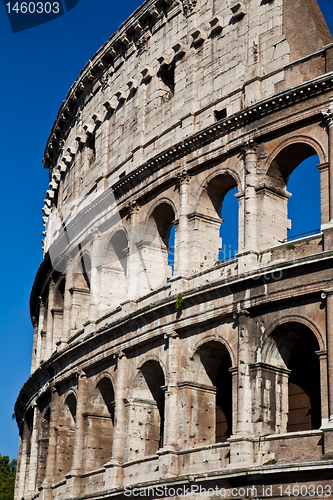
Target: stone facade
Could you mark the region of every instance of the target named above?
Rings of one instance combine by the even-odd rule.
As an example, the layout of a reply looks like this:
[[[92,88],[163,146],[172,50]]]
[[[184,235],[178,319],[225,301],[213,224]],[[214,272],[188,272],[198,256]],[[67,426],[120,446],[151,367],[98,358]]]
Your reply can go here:
[[[296,496],[286,489],[295,484],[311,497],[333,497],[333,304],[333,42],[316,0],[146,0],[85,66],[60,108],[45,149],[44,166],[50,170],[50,184],[44,202],[44,257],[32,288],[31,305],[34,336],[31,376],[20,391],[15,410],[21,438],[15,499],[126,498],[132,488],[172,488],[163,498],[188,488],[192,498],[209,498],[211,492],[198,492],[198,488],[215,488],[235,498]],[[321,183],[321,233],[288,242],[288,177],[303,160],[317,153]],[[236,187],[238,204],[238,254],[233,258],[219,261],[221,212],[226,194]],[[153,489],[149,496],[162,496]]]

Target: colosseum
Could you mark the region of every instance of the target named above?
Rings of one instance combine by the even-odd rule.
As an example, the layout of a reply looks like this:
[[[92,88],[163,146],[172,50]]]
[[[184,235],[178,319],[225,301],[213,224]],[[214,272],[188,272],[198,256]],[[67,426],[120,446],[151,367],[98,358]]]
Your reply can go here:
[[[14,409],[21,436],[15,496],[17,500],[120,499],[130,496],[209,498],[273,498],[303,496],[333,499],[333,39],[315,0],[146,0],[119,28],[84,67],[61,106],[47,142],[43,162],[51,176],[44,202],[43,258],[32,289],[30,305],[34,334],[31,375],[22,388]],[[288,240],[288,180],[293,171],[306,159],[317,154],[321,226],[317,233]],[[223,234],[223,218],[237,220],[238,242],[234,256],[225,254],[229,234]],[[236,214],[222,206],[231,191]]]

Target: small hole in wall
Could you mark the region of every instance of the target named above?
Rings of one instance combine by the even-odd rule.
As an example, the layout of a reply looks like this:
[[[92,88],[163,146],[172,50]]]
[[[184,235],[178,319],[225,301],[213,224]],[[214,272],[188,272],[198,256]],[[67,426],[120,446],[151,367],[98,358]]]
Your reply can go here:
[[[223,119],[226,118],[227,114],[226,108],[225,108],[221,110],[215,110],[214,113],[215,121],[218,121]]]
[[[95,160],[96,151],[95,148],[95,136],[92,134],[89,138],[86,144],[87,149],[88,153],[88,158],[90,163],[94,162]]]
[[[171,63],[165,67],[161,67],[159,71],[159,76],[163,82],[173,95],[174,94],[175,82],[175,66],[173,62]]]
[[[126,172],[125,171],[120,174],[119,175],[119,179],[123,178],[125,176]]]

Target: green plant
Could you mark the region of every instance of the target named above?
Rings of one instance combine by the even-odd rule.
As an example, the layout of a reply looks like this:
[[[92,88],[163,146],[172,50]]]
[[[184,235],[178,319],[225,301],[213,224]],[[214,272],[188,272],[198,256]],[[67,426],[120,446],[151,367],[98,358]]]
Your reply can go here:
[[[264,444],[265,442],[265,440],[268,435],[269,437],[269,434],[267,434],[259,436],[259,440],[258,445],[260,450],[261,441],[262,437],[263,439]]]
[[[183,298],[181,293],[179,293],[176,298],[176,302],[175,307],[177,311],[182,305],[183,303]]]
[[[288,249],[291,250],[295,250],[296,249],[295,245],[291,244],[289,246],[288,244]]]
[[[277,463],[278,462],[274,459],[271,459],[269,460],[262,465],[273,465]]]

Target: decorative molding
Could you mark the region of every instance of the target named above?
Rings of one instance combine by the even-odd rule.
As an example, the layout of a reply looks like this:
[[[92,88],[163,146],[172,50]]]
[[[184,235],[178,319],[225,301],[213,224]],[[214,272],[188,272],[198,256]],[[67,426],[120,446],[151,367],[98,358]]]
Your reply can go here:
[[[195,9],[197,2],[197,0],[180,0],[183,8],[183,12],[186,17],[187,17],[193,13]]]

